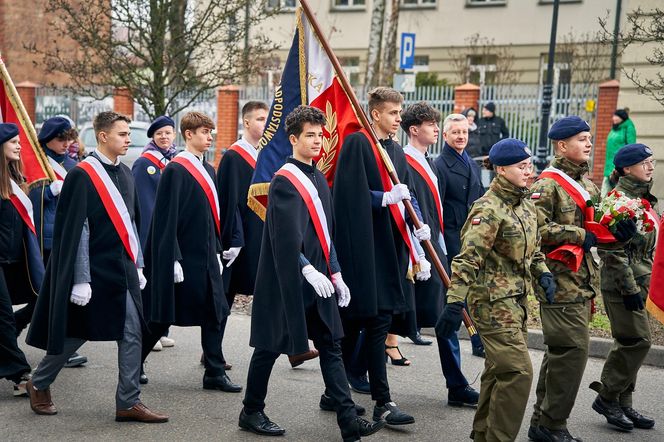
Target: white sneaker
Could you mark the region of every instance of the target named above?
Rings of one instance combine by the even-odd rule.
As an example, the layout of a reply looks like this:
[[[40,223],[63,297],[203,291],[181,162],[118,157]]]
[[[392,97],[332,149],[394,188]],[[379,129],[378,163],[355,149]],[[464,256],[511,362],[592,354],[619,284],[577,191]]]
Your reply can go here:
[[[164,336],[165,337],[161,337],[159,341],[164,348],[169,347],[174,347],[175,343],[175,340]]]
[[[162,343],[159,341],[157,341],[152,350],[153,351],[161,351],[163,348]]]

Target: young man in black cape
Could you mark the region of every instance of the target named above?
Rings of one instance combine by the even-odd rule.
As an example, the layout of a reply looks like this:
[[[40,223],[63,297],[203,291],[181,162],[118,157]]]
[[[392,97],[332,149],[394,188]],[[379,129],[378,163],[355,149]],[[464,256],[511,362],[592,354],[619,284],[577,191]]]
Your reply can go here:
[[[299,106],[288,115],[285,124],[293,150],[293,155],[275,175],[270,185],[267,211],[253,304],[250,346],[255,347],[249,368],[244,406],[239,418],[240,427],[258,434],[274,436],[284,434],[285,430],[269,419],[264,412],[268,383],[273,365],[280,354],[299,354],[307,351],[309,337],[320,352],[320,364],[327,392],[321,399],[337,412],[337,419],[344,441],[357,441],[360,437],[374,433],[384,426],[384,422],[370,423],[358,416],[358,409],[352,401],[341,355],[340,340],[343,335],[337,304],[345,308],[350,300],[350,292],[343,280],[330,234],[333,224],[331,196],[325,176],[316,168],[313,159],[317,157],[322,147],[324,116],[320,110],[307,106]]]
[[[94,128],[98,144],[96,151],[68,173],[61,191],[56,211],[52,252],[27,338],[29,344],[47,351],[27,386],[31,407],[36,414],[51,415],[58,413],[52,401],[49,388],[70,356],[87,341],[118,341],[119,380],[116,395],[116,421],[135,421],[157,423],[168,421],[168,416],[151,411],[141,403],[139,381],[142,329],[144,324],[140,291],[146,282],[142,270],[142,257],[137,233],[138,213],[137,197],[132,176],[128,167],[119,162],[119,157],[126,154],[130,141],[129,118],[114,112],[103,112],[94,119]]]
[[[395,89],[379,87],[369,93],[369,110],[375,132],[381,140],[381,147],[375,146],[365,130],[349,135],[344,141],[339,158],[333,187],[334,209],[336,216],[335,241],[341,266],[346,269],[351,292],[356,294],[344,315],[344,329],[346,336],[343,343],[344,358],[346,362],[352,356],[360,329],[365,328],[371,395],[376,402],[373,419],[383,418],[391,425],[414,424],[414,418],[403,411],[391,400],[385,365],[385,342],[388,332],[406,336],[416,333],[412,283],[407,278],[410,267],[416,274],[420,258],[416,252],[401,210],[401,202],[412,197],[406,184],[411,180],[403,149],[390,137],[398,131],[403,97]],[[383,149],[391,160],[402,184],[392,186],[382,164],[379,149]],[[414,233],[418,240],[430,239],[430,228],[425,225]]]
[[[240,392],[242,387],[232,383],[225,370],[221,347],[221,323],[230,312],[223,291],[220,234],[219,203],[214,182],[215,176],[214,169],[204,160],[204,153],[211,147],[214,124],[208,116],[198,112],[189,112],[181,119],[180,128],[186,146],[184,151],[175,156],[163,171],[157,191],[153,215],[153,223],[146,249],[146,273],[150,275],[148,287],[142,293],[150,331],[143,339],[143,361],[147,357],[154,345],[170,325],[185,327],[201,326],[201,339],[206,365],[202,388],[230,392]]]
[[[449,266],[446,256],[447,252],[443,232],[443,206],[439,184],[446,177],[439,177],[436,173],[436,169],[427,152],[429,146],[436,143],[440,132],[438,124],[441,118],[440,112],[423,101],[409,106],[402,114],[401,127],[408,136],[409,142],[404,148],[412,180],[412,189],[416,195],[418,203],[423,219],[431,228],[432,244],[445,269],[449,273]],[[461,370],[458,339],[456,335],[452,338],[437,337],[437,341],[442,369],[448,387],[448,404],[454,406],[477,406],[479,395],[469,384]],[[415,292],[417,320],[418,327],[435,327],[444,305],[447,290],[437,272],[432,270],[431,278],[426,281],[415,281]]]

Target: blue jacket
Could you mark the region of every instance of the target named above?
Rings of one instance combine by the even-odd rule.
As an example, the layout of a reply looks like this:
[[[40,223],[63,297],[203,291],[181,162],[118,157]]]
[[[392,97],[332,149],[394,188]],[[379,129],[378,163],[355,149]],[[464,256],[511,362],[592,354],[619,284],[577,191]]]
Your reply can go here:
[[[29,197],[33,205],[34,222],[40,249],[43,255],[43,250],[51,250],[53,237],[53,229],[55,221],[55,215],[58,197],[53,195],[50,189],[50,183],[44,182],[29,192]],[[46,147],[43,147],[45,154],[59,163],[68,171],[77,165],[76,161],[65,154],[58,155]]]
[[[440,194],[443,205],[444,231],[444,238],[447,249],[449,262],[459,253],[461,244],[460,232],[467,218],[470,207],[485,192],[480,180],[481,172],[479,166],[464,152],[469,164],[467,165],[463,158],[451,147],[445,143],[441,153],[434,162],[439,179]]]

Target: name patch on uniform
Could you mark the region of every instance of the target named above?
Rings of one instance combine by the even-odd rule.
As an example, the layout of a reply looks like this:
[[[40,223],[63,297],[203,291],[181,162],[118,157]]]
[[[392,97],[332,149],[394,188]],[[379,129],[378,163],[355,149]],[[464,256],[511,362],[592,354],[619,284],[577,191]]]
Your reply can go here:
[[[540,199],[541,195],[541,193],[539,192],[535,192],[531,194],[531,199]]]
[[[156,168],[153,166],[148,166],[147,169],[148,174],[152,175],[156,173]]]
[[[471,225],[479,225],[481,222],[481,218],[473,218],[471,222]]]

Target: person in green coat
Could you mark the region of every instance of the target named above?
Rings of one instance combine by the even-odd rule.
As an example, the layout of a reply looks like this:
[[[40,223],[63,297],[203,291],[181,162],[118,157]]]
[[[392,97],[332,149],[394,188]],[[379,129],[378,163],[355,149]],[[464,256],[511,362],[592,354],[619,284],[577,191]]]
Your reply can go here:
[[[613,159],[620,148],[628,144],[636,143],[636,130],[634,125],[628,114],[628,108],[623,109],[617,109],[612,116],[612,121],[613,125],[607,137],[606,144],[606,152],[605,163],[601,193],[603,197],[614,187],[616,183],[611,181],[610,177],[614,168]]]

